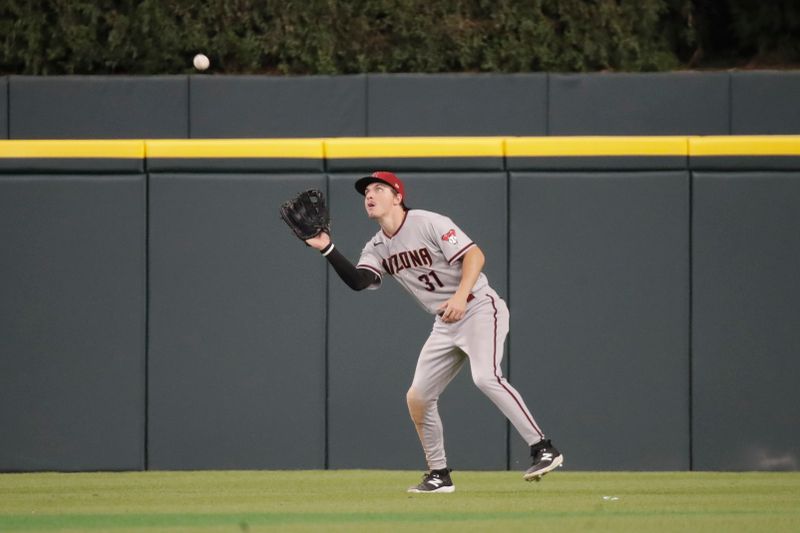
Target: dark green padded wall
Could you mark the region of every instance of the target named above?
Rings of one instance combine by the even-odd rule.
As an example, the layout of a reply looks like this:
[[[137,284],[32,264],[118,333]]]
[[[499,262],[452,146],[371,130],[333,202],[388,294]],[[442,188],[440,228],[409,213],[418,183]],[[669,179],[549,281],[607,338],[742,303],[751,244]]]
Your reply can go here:
[[[133,77],[123,76],[68,76],[46,77],[10,76],[9,81],[9,139],[128,139],[183,138],[188,137],[188,82],[186,77],[172,76]]]
[[[249,174],[197,173],[152,173],[150,181],[149,256],[149,377],[148,444],[150,469],[324,468],[325,449],[325,270],[322,262],[309,261],[307,248],[298,242],[278,217],[278,205],[300,189],[325,186],[321,174],[253,173]]]
[[[798,401],[797,378],[800,373],[800,305],[800,279],[797,268],[800,263],[800,234],[798,230],[798,207],[800,203],[800,172],[745,172],[697,171],[695,175],[693,198],[693,307],[692,320],[693,448],[694,468],[702,470],[796,470],[800,465],[800,405]]]
[[[687,171],[623,172],[608,170],[592,172],[512,172],[510,209],[511,379],[529,400],[529,406],[541,427],[565,452],[568,468],[598,470],[682,470],[689,467],[689,177]],[[523,468],[529,456],[525,445],[514,445],[511,457],[513,468]]]
[[[549,74],[549,135],[706,135],[730,133],[729,121],[730,103],[728,73],[661,73],[655,74]]]
[[[464,74],[441,74],[437,75],[403,74],[398,75],[372,75],[368,76],[367,125],[366,135],[377,136],[429,135],[434,136],[471,135],[547,135],[547,74],[484,75]]]
[[[366,77],[362,75],[348,76],[320,76],[298,77],[270,76],[190,76],[191,106],[189,136],[193,138],[262,137],[274,138],[358,136],[366,136]]]
[[[59,470],[141,470],[145,463],[145,212],[145,176],[141,174],[102,174],[97,164],[96,174],[77,173],[70,175],[18,174],[0,175],[0,236],[4,246],[0,258],[0,410],[0,471]]]

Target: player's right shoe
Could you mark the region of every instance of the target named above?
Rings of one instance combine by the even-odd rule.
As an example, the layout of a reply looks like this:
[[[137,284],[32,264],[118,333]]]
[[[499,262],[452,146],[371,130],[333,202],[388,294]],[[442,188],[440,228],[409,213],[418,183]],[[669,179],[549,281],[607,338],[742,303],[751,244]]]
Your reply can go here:
[[[563,464],[563,455],[554,447],[549,439],[545,439],[531,446],[532,465],[523,476],[526,481],[540,481],[542,476]]]
[[[451,493],[455,491],[450,475],[451,469],[445,468],[438,470],[432,470],[425,474],[421,484],[409,488],[407,492],[412,493]]]

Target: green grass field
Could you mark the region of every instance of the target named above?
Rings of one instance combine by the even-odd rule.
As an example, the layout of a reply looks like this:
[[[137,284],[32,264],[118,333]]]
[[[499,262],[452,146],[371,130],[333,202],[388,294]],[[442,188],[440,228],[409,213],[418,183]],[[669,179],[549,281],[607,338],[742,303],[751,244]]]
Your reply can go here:
[[[350,471],[252,471],[0,474],[0,532],[65,531],[231,532],[250,531],[425,531],[612,531],[617,532],[680,531],[769,532],[800,531],[800,473],[642,473],[554,472],[538,483],[525,483],[518,472],[454,472],[455,494],[407,494],[404,489],[420,480],[419,472]]]

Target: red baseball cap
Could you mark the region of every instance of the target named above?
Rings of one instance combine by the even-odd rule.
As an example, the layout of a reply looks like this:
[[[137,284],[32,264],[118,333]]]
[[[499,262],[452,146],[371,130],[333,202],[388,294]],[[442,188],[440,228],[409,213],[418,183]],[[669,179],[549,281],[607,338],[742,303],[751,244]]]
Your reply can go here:
[[[387,184],[393,188],[397,192],[402,195],[404,201],[405,199],[405,192],[403,183],[394,173],[386,171],[375,171],[371,175],[358,179],[355,184],[355,188],[360,194],[365,195],[365,191],[368,185],[375,182],[382,182]]]

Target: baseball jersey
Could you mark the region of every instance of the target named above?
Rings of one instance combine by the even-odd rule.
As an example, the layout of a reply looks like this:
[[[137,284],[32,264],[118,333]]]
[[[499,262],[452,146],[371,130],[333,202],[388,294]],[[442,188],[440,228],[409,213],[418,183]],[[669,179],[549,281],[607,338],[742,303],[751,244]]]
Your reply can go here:
[[[365,245],[356,268],[367,269],[375,273],[379,279],[368,289],[378,289],[385,274],[394,277],[417,301],[429,313],[436,314],[440,306],[452,297],[458,288],[462,275],[462,257],[475,244],[450,218],[433,212],[417,209],[406,211],[405,219],[395,234],[389,237],[381,230]],[[487,277],[481,272],[472,290],[476,292],[489,286]]]

